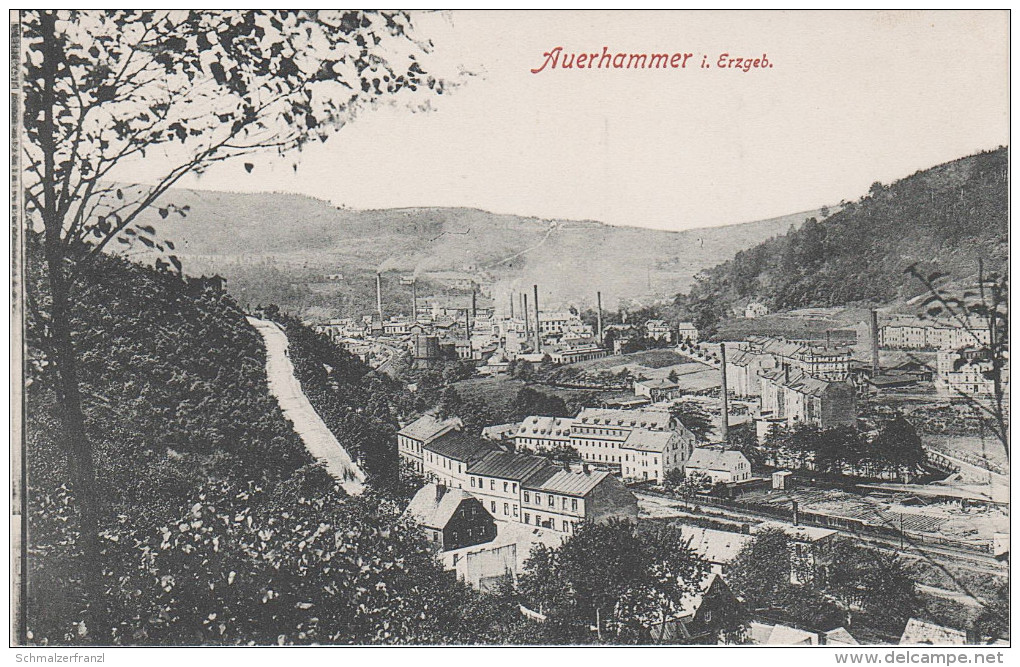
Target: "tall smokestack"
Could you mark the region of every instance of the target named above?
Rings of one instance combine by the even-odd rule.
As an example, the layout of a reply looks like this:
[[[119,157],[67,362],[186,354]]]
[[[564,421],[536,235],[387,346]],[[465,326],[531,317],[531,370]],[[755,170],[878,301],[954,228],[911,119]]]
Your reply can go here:
[[[477,285],[472,281],[471,307],[471,314],[472,318],[477,319]]]
[[[603,343],[603,316],[602,309],[601,292],[597,291],[597,339],[600,347]]]
[[[514,318],[514,295],[511,290],[509,298],[509,318],[512,319]]]
[[[526,290],[522,295],[522,310],[524,318],[525,332],[525,340],[530,337],[530,326],[529,319],[528,300]]]
[[[377,271],[376,278],[377,306],[377,311],[379,319],[381,323],[383,319],[382,294],[381,277],[381,273]]]
[[[726,373],[726,358],[725,343],[720,342],[721,374],[721,385],[722,403],[720,429],[721,438],[723,442],[728,442],[728,393]]]
[[[535,324],[534,328],[535,338],[535,346],[536,352],[541,352],[540,318],[538,291],[538,286],[533,284],[534,302]]]
[[[412,298],[412,307],[411,322],[413,323],[417,321],[417,299],[416,284],[416,280],[412,280],[411,286]]]
[[[871,327],[872,359],[872,376],[877,377],[879,373],[879,339],[878,316],[876,309],[872,309],[870,312]]]

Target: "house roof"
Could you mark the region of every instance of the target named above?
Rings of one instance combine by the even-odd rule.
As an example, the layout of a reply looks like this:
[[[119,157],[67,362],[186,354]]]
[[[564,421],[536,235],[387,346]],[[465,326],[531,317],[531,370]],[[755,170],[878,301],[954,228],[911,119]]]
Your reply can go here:
[[[517,431],[519,427],[519,423],[507,423],[484,427],[481,432],[482,437],[491,440],[499,440],[505,437],[512,437]]]
[[[760,376],[801,394],[815,396],[822,396],[830,385],[839,383],[825,381],[808,375],[798,369],[790,371],[788,380],[782,368],[763,370],[759,372]]]
[[[524,481],[523,486],[532,490],[581,497],[586,495],[606,478],[610,476],[610,472],[602,471],[591,471],[587,473],[577,473],[560,469],[554,468],[540,470]],[[546,477],[550,471],[554,474]]]
[[[825,633],[826,643],[828,645],[859,645],[859,642],[850,633],[845,627],[839,627]]]
[[[670,418],[669,413],[663,410],[646,409],[642,410],[621,410],[594,408],[583,408],[574,421],[575,425],[587,425],[596,426],[601,425],[628,428],[644,428],[654,430],[665,430],[669,428]]]
[[[742,453],[732,450],[718,450],[696,447],[685,465],[689,467],[728,472],[734,472],[737,468],[737,464],[742,463],[749,468],[749,462]]]
[[[682,330],[687,329],[691,329],[696,330],[697,328],[693,323],[688,321],[678,322],[677,328]]]
[[[725,586],[725,580],[719,575],[715,573],[709,573],[701,582],[699,588],[692,593],[689,593],[682,598],[679,605],[680,610],[678,616],[681,618],[688,616],[693,616],[701,606],[705,596],[715,583],[718,578]]]
[[[487,441],[483,440],[476,436],[469,435],[461,431],[449,431],[436,438],[432,442],[425,445],[425,449],[450,459],[471,463],[479,460],[491,452],[500,449]]]
[[[675,436],[675,431],[654,431],[643,429],[633,429],[621,447],[640,451],[657,452],[663,452],[671,442]]]
[[[728,360],[728,364],[743,366],[753,362],[757,355],[747,350],[737,349],[729,353]]]
[[[437,501],[438,488],[436,484],[430,483],[422,487],[414,496],[406,508],[404,515],[427,527],[441,529],[446,526],[464,500],[474,500],[473,496],[460,489],[447,489]],[[486,511],[483,506],[481,511]]]
[[[748,535],[699,527],[690,527],[684,526],[682,535],[690,537],[690,547],[701,556],[710,562],[719,564],[731,562],[745,545],[753,539]]]
[[[899,644],[962,645],[967,643],[966,631],[951,628],[915,618],[911,618],[904,629]]]
[[[835,535],[837,531],[830,529],[812,526],[795,525],[770,521],[765,521],[754,527],[753,532],[757,533],[769,529],[778,529],[782,530],[789,536],[797,541],[806,542],[813,542],[827,538]]]
[[[453,429],[460,429],[463,425],[460,419],[456,417],[443,420],[437,419],[433,414],[425,414],[398,431],[398,435],[402,435],[413,439],[427,443],[436,437]]]
[[[569,437],[571,426],[575,420],[565,417],[537,416],[529,416],[522,421],[516,433],[521,436],[559,436],[565,438]]]
[[[511,452],[494,451],[488,454],[483,458],[475,463],[468,466],[467,473],[476,475],[494,477],[522,482],[536,472],[545,467],[556,468],[547,459],[537,456]]]
[[[817,636],[813,633],[793,627],[779,624],[773,625],[754,623],[752,627],[752,636],[756,643],[762,645],[778,645],[782,646],[805,645],[817,644]]]

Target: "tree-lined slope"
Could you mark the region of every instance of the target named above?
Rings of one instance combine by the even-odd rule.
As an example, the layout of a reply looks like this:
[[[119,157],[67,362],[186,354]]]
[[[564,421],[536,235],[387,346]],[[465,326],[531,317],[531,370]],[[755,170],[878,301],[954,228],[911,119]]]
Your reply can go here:
[[[680,302],[686,305],[703,327],[709,327],[749,300],[761,300],[774,310],[837,305],[864,301],[883,302],[919,294],[924,288],[903,271],[914,263],[924,273],[936,270],[964,280],[976,275],[980,258],[988,269],[1004,269],[1008,260],[1008,148],[999,148],[924,170],[887,186],[876,182],[858,201],[841,203],[839,210],[821,221],[809,220],[796,230],[736,254],[733,258],[707,271]]]

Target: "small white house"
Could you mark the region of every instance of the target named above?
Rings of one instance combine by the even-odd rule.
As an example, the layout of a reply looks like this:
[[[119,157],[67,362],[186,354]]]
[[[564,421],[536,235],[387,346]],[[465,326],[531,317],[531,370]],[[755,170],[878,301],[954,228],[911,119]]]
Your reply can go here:
[[[727,483],[744,481],[751,478],[750,463],[743,454],[737,451],[697,448],[693,452],[685,465],[685,472],[689,474],[693,472],[703,474],[709,477],[713,483],[723,482]]]
[[[693,343],[697,343],[699,339],[699,332],[696,326],[691,322],[680,322],[677,327],[678,337],[678,341],[682,342],[689,340]]]

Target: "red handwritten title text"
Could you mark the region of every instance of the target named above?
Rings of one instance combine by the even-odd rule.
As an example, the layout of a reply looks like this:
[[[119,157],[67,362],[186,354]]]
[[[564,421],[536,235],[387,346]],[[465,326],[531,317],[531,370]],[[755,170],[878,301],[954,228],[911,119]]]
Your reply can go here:
[[[773,64],[764,53],[759,57],[740,57],[725,53],[713,58],[706,54],[701,55],[700,62],[695,53],[689,52],[656,53],[652,52],[612,52],[603,45],[601,52],[566,52],[562,46],[558,46],[543,54],[543,60],[540,66],[530,69],[534,75],[547,70],[566,69],[723,69],[747,72],[772,68]]]

